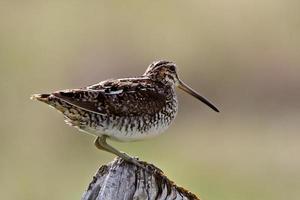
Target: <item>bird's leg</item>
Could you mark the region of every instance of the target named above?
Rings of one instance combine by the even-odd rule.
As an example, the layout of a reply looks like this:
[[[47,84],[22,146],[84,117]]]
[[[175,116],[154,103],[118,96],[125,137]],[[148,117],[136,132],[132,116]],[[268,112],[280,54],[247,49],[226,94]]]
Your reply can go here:
[[[108,144],[107,144],[106,140],[107,136],[100,136],[102,137],[97,137],[94,142],[95,145],[98,149],[106,151],[114,154],[118,156],[126,161],[136,165],[137,166],[142,168],[146,170],[145,166],[144,166],[135,159],[131,157],[125,153],[123,153],[119,151],[113,147]]]

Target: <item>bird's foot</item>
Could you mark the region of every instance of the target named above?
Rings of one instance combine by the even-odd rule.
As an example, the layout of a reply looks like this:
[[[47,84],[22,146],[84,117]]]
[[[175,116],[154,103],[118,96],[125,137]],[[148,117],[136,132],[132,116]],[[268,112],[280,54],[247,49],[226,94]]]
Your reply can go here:
[[[146,171],[150,173],[153,173],[153,170],[152,170],[145,165],[136,158],[132,157],[127,154],[123,152],[122,151],[122,156],[118,156],[128,162],[133,164],[139,168],[141,168]]]

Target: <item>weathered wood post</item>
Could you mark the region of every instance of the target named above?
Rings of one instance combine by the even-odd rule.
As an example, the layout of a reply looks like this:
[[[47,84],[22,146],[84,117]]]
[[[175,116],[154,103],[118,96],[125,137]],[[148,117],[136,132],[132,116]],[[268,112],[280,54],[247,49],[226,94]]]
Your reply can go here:
[[[153,165],[145,162],[141,162],[147,170],[139,168],[132,164],[126,162],[119,157],[107,165],[102,166],[95,175],[92,181],[83,195],[82,200],[158,200],[195,200],[199,199],[195,195],[183,188],[177,186],[164,175],[162,171]]]

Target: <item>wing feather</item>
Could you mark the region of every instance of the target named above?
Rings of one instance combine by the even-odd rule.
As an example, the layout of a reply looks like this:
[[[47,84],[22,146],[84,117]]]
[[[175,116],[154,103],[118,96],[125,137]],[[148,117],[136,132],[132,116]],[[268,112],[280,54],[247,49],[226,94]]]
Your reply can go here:
[[[108,82],[103,82],[97,85],[94,85],[84,89],[70,90],[66,90],[57,92],[52,95],[72,105],[87,111],[102,115],[129,116],[138,116],[143,114],[147,114],[152,115],[161,110],[165,106],[166,102],[166,97],[163,89],[156,88],[151,84],[147,82],[140,82],[134,83],[131,81],[106,81]]]

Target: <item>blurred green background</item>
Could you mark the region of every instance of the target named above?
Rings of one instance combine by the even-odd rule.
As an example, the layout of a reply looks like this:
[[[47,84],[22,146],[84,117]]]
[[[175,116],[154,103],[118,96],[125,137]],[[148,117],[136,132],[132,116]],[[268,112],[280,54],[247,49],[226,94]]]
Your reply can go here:
[[[101,165],[111,161],[114,156],[97,150],[93,145],[93,137],[81,133],[65,124],[61,115],[43,104],[30,101],[29,96],[34,93],[48,92],[68,88],[78,88],[107,79],[141,75],[152,61],[159,59],[167,59],[178,63],[180,78],[210,99],[222,110],[219,115],[179,90],[180,110],[174,124],[161,136],[147,141],[128,143],[111,142],[115,147],[153,163],[158,166],[173,180],[206,200],[266,200],[299,199],[300,193],[300,15],[300,1],[271,0],[181,1],[177,0],[157,1],[66,1],[2,1],[0,3],[0,117],[0,189],[1,199],[47,200],[58,199],[79,199],[95,172]]]

